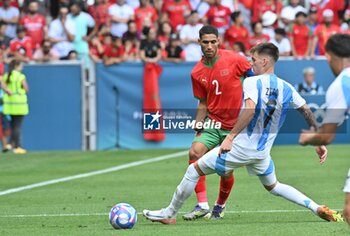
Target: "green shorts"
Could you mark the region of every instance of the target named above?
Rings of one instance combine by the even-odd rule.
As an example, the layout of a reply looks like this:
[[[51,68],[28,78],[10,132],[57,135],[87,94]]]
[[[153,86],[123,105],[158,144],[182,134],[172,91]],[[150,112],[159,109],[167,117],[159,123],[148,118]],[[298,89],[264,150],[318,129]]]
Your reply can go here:
[[[221,129],[203,129],[202,131],[198,132],[197,133],[193,141],[194,142],[199,142],[203,144],[210,150],[218,145],[222,143],[222,142],[230,132],[229,130]]]

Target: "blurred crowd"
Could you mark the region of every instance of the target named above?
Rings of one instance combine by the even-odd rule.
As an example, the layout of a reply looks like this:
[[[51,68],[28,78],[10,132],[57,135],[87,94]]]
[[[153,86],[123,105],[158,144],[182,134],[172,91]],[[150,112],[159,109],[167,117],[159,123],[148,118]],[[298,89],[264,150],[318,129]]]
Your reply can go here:
[[[280,48],[280,56],[293,56],[297,58],[312,58],[318,55],[324,55],[324,44],[331,35],[339,32],[350,33],[350,6],[348,0],[87,0],[83,1],[55,0],[2,0],[0,4],[0,44],[1,60],[6,63],[12,58],[25,62],[35,61],[40,62],[63,60],[103,61],[107,65],[115,64],[124,61],[136,61],[155,62],[162,60],[171,62],[196,61],[201,58],[201,51],[197,43],[199,29],[205,24],[210,24],[218,28],[221,42],[221,48],[234,50],[244,55],[248,54],[250,48],[262,42],[271,42]]]

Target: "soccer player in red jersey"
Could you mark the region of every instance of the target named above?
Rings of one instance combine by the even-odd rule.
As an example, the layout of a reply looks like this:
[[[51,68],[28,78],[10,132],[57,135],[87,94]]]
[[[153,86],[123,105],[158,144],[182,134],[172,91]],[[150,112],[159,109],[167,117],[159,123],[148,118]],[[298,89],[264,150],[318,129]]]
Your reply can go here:
[[[47,32],[46,20],[45,16],[42,15],[38,13],[39,5],[40,4],[36,1],[31,1],[28,6],[28,14],[22,16],[19,23],[25,27],[26,31],[26,35],[30,37],[32,40],[32,49],[34,49],[39,48],[42,44],[44,37]]]
[[[162,18],[168,19],[172,27],[173,31],[177,31],[177,26],[186,24],[186,20],[185,17],[189,15],[190,15],[192,8],[190,4],[187,0],[167,0],[169,1],[164,1],[164,3],[161,12],[162,10]]]
[[[210,25],[201,27],[199,43],[204,56],[195,66],[191,74],[193,90],[194,95],[199,101],[196,118],[196,127],[197,134],[193,141],[189,154],[189,165],[195,162],[210,150],[221,143],[233,127],[239,114],[242,103],[242,87],[240,77],[251,74],[251,66],[246,58],[232,51],[224,50],[219,49],[218,29]],[[234,181],[232,173],[229,175],[221,178],[219,196],[211,213],[210,214],[206,193],[205,177],[201,177],[197,185],[195,190],[198,200],[198,204],[191,213],[187,213],[182,217],[186,220],[192,220],[203,217],[214,219],[219,219],[223,217],[225,208],[226,201],[231,191]],[[221,129],[201,129],[200,125],[206,122],[221,122]]]

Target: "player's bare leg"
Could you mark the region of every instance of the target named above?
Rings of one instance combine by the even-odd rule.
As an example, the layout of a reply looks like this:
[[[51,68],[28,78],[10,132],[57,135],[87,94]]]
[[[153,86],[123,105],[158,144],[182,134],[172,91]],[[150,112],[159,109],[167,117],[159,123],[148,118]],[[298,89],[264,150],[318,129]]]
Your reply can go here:
[[[321,218],[327,221],[333,221],[338,222],[343,220],[342,216],[337,212],[331,209],[324,205],[319,205],[299,191],[293,187],[289,185],[284,184],[277,181],[276,176],[274,171],[266,176],[259,176],[260,181],[264,185],[265,189],[275,196],[279,196],[299,205],[309,209],[315,214]]]
[[[345,220],[347,221],[350,226],[350,193],[346,193],[345,199],[345,203],[344,212],[343,212]]]
[[[209,213],[209,207],[207,198],[205,177],[204,175],[199,178],[199,179],[197,184],[195,188],[196,195],[197,197],[198,203],[191,212],[188,213],[183,216],[184,221],[185,220],[195,220],[195,219],[203,217]],[[208,148],[202,143],[198,142],[193,142],[190,150],[189,151],[189,162],[190,166],[193,162],[194,163],[206,153],[208,152]]]

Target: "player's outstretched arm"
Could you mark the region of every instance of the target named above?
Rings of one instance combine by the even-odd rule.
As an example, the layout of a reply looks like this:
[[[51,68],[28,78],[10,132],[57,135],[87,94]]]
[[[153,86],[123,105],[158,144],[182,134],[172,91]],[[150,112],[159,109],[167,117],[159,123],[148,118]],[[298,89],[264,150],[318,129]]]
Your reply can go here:
[[[240,114],[237,121],[235,125],[231,131],[226,137],[222,143],[219,150],[219,155],[222,153],[228,152],[231,150],[232,146],[232,142],[237,135],[245,128],[246,128],[252,119],[254,117],[256,104],[255,103],[252,99],[249,98],[245,100],[245,104],[244,108]]]

